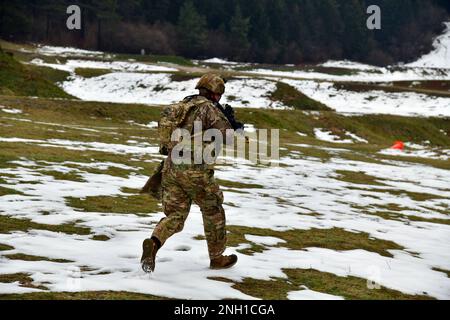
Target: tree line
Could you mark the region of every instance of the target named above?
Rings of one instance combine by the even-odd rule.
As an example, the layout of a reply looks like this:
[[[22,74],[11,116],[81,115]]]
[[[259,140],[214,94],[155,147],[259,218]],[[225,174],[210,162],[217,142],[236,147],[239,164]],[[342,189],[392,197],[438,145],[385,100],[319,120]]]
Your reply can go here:
[[[144,49],[147,53],[181,55],[192,58],[221,57],[242,61],[249,61],[265,63],[296,64],[321,62],[330,59],[347,59],[381,65],[402,61],[410,61],[430,49],[434,36],[443,30],[442,22],[447,19],[450,8],[449,1],[445,0],[228,0],[30,0],[2,0],[0,4],[0,37],[9,40],[39,42],[123,53],[137,53]],[[73,4],[79,5],[82,11],[82,29],[71,31],[66,28],[66,8]],[[381,30],[369,30],[366,25],[368,6],[376,4],[381,8]]]

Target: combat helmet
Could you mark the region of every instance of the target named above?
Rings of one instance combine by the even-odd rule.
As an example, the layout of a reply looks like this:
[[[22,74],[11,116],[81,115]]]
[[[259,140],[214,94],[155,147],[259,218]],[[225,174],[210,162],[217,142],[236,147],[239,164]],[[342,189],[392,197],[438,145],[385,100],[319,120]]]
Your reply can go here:
[[[216,74],[209,73],[202,76],[196,86],[196,89],[206,89],[216,94],[218,94],[223,95],[225,91],[225,82],[223,78]]]

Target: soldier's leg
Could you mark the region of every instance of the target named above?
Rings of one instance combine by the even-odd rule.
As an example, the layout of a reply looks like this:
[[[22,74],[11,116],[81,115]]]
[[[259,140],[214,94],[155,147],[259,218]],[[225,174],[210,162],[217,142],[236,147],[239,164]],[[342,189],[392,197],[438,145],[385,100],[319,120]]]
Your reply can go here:
[[[207,242],[210,259],[213,260],[221,256],[225,250],[226,242],[226,230],[225,228],[226,224],[225,213],[222,206],[223,202],[223,194],[220,189],[214,178],[212,169],[205,172],[202,185],[199,185],[199,190],[195,193],[194,202],[199,205],[202,212],[205,234]]]
[[[154,230],[152,237],[158,239],[161,246],[174,234],[182,231],[186,219],[189,213],[191,205],[191,199],[186,193],[178,184],[176,180],[170,173],[164,173],[163,178],[163,192],[162,199],[163,209],[166,216],[158,224]]]

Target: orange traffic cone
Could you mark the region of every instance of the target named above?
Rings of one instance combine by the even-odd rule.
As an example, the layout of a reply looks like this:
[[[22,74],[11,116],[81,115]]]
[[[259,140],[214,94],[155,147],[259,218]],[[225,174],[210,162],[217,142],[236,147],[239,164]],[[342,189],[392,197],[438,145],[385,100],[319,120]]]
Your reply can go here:
[[[404,143],[401,141],[396,141],[392,147],[391,148],[391,149],[398,150],[404,150]]]

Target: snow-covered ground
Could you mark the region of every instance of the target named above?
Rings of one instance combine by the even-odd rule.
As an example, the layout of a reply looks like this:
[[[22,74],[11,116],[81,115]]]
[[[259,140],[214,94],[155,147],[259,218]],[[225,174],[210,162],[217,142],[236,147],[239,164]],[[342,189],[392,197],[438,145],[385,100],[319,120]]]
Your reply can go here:
[[[107,62],[101,61],[79,60],[69,60],[64,64],[58,64],[46,63],[41,59],[36,58],[31,61],[31,63],[36,65],[50,67],[56,69],[73,73],[77,68],[100,69],[115,71],[142,72],[166,72],[177,71],[177,69],[162,66],[133,62],[117,61]]]
[[[357,71],[353,74],[345,75],[336,75],[315,71],[298,70],[288,71],[276,71],[268,69],[253,69],[255,70],[245,71],[250,74],[255,74],[264,77],[276,77],[300,79],[313,80],[341,81],[364,82],[381,82],[404,81],[431,80],[450,80],[450,70],[415,68],[389,68],[373,67],[373,70],[365,70]]]
[[[36,50],[37,53],[47,56],[72,57],[70,56],[91,57],[101,57],[106,55],[104,52],[98,51],[85,50],[76,48],[68,47],[46,46],[41,46],[39,45]]]
[[[411,92],[386,92],[379,90],[375,91],[357,92],[335,89],[333,82],[323,82],[296,80],[280,78],[275,80],[287,83],[311,98],[316,100],[341,113],[372,114],[388,114],[408,116],[450,116],[450,98],[433,96]],[[83,100],[110,102],[153,104],[168,104],[180,101],[186,96],[197,93],[194,89],[198,79],[183,81],[171,81],[170,74],[162,73],[120,73],[116,72],[97,77],[89,78],[75,77],[71,80],[64,82],[61,86],[66,92]],[[288,107],[270,98],[271,94],[276,88],[276,81],[270,78],[266,79],[241,78],[227,82],[227,90],[221,102],[230,104],[236,107],[284,109]]]
[[[172,81],[169,73],[147,73],[115,72],[98,77],[86,79],[81,77],[75,77],[71,80],[64,82],[61,86],[66,92],[83,100],[110,102],[153,104],[159,105],[178,102],[188,95],[196,94],[195,86],[199,78],[183,81]],[[276,84],[274,81],[263,79],[242,78],[238,80],[232,80],[227,83],[227,90],[221,102],[224,103],[229,103],[236,107],[271,108],[276,109],[287,108],[278,102],[273,101],[269,98],[270,94],[275,90]]]
[[[12,114],[18,114],[22,113],[22,110],[13,108],[8,108],[0,105],[0,112],[2,112]]]
[[[321,102],[340,113],[351,114],[387,114],[407,116],[421,116],[450,117],[450,98],[433,96],[411,92],[386,92],[379,90],[360,92],[341,90],[336,89],[332,82],[325,82],[305,81],[285,79],[280,80],[294,87],[306,95],[315,100]]]
[[[319,140],[335,143],[347,144],[356,143],[354,142],[361,143],[368,143],[368,141],[350,132],[346,132],[345,135],[348,139],[342,139],[341,137],[337,136],[330,132],[319,128],[314,129],[315,137]]]
[[[203,60],[200,62],[207,63],[216,64],[225,65],[229,64],[230,65],[235,65],[240,63],[226,60],[219,58],[211,58],[209,59]]]
[[[298,131],[298,136],[338,144],[339,148],[295,143],[281,147],[290,153],[282,158],[278,167],[255,166],[243,161],[217,167],[216,174],[219,179],[263,187],[224,188],[227,224],[280,231],[340,228],[348,232],[369,234],[371,239],[391,241],[405,249],[389,249],[392,258],[364,249],[344,250],[316,247],[294,250],[283,247],[285,240],[276,237],[245,234],[245,241],[262,246],[264,250],[251,256],[239,253],[239,263],[231,270],[215,271],[209,269],[206,242],[194,238],[204,232],[199,208],[194,206],[183,231],[170,239],[158,255],[156,272],[151,277],[140,270],[139,260],[142,240],[150,235],[155,225],[163,216],[162,212],[147,215],[89,212],[77,210],[70,206],[65,197],[126,196],[123,188],[140,188],[148,178],[137,173],[142,156],[148,156],[147,162],[160,162],[157,145],[143,141],[142,137],[130,136],[125,142],[111,143],[39,138],[0,137],[0,143],[45,148],[108,153],[112,155],[128,155],[135,165],[111,162],[37,162],[22,158],[0,169],[0,187],[16,189],[24,194],[1,196],[0,215],[30,219],[36,223],[53,224],[74,223],[78,226],[91,228],[91,235],[73,235],[36,229],[0,234],[0,243],[15,248],[0,252],[0,274],[28,273],[36,285],[41,283],[53,291],[88,291],[111,290],[136,292],[175,298],[200,299],[254,299],[233,288],[232,284],[209,279],[216,276],[240,282],[244,278],[268,280],[274,277],[287,278],[282,269],[312,269],[342,277],[355,276],[404,293],[426,295],[440,299],[450,299],[450,279],[442,270],[450,270],[450,225],[438,221],[450,221],[450,171],[411,162],[411,157],[449,161],[450,150],[434,148],[426,144],[406,144],[405,151],[386,149],[372,155],[377,162],[352,161],[341,157],[342,152],[356,152],[345,144],[367,144],[366,140],[349,131],[340,137],[323,128],[314,128],[314,138]],[[379,81],[440,79],[450,81],[450,70],[448,56],[450,24],[446,34],[436,40],[434,52],[403,68],[380,68],[348,61],[328,61],[320,67],[353,70],[355,75],[335,75],[314,71],[277,71],[259,68],[247,72],[259,75],[234,76],[229,82],[222,102],[238,107],[283,109],[288,107],[270,98],[278,82],[287,83],[308,96],[344,114],[384,114],[450,117],[450,99],[411,92],[357,91],[337,90],[332,81]],[[71,48],[39,47],[36,51],[43,56],[65,57],[64,62],[49,63],[37,58],[30,63],[71,72],[69,79],[59,85],[68,93],[83,100],[159,105],[173,103],[195,92],[194,88],[198,78],[173,82],[171,75],[177,68],[131,61],[113,61],[108,54]],[[53,126],[61,133],[75,129],[85,133],[115,135],[115,128],[103,128],[29,120],[21,109],[0,105],[1,126],[9,130],[18,120],[33,125]],[[288,293],[288,299],[343,299],[302,286]],[[342,172],[363,173],[374,178],[379,184],[369,185],[344,181]],[[69,260],[73,262],[31,261],[7,259],[4,255],[15,253]],[[0,284],[0,293],[22,293],[40,291],[35,288],[24,288],[17,282]],[[111,73],[87,79],[75,74],[76,68],[106,69]],[[242,64],[214,58],[197,63],[222,66],[231,71]],[[84,182],[54,179],[47,171],[78,174]],[[131,171],[127,178],[90,172],[115,168]],[[304,150],[315,148],[325,151],[331,159],[313,158]],[[391,219],[381,215],[389,204],[398,208],[398,217]],[[130,120],[128,124],[143,130],[153,131],[158,123],[138,124]],[[251,247],[248,242],[236,248],[227,248],[227,254]],[[107,235],[109,241],[95,241],[92,235]],[[248,124],[245,131],[256,132],[255,125]],[[397,156],[397,161],[390,160],[384,155]]]
[[[443,224],[385,219],[361,212],[356,206],[375,212],[387,204],[397,204],[403,208],[402,214],[449,220],[448,214],[437,212],[450,206],[449,171],[405,162],[385,161],[381,164],[345,160],[335,157],[326,162],[313,158],[299,156],[298,152],[294,152],[280,160],[283,166],[275,168],[257,167],[237,162],[232,166],[217,168],[217,178],[266,186],[262,188],[243,189],[238,193],[225,189],[225,206],[228,224],[285,231],[293,228],[302,230],[340,228],[353,232],[366,232],[373,238],[393,241],[406,250],[388,250],[394,257],[386,257],[374,252],[359,249],[342,251],[313,247],[300,251],[275,246],[283,240],[277,238],[246,235],[247,240],[265,247],[264,251],[250,256],[239,254],[239,263],[231,270],[215,271],[208,269],[208,256],[205,242],[193,238],[204,233],[199,208],[194,207],[183,231],[170,239],[158,255],[156,272],[149,277],[140,270],[139,261],[141,241],[148,236],[163,213],[145,216],[77,211],[66,203],[65,197],[77,197],[126,195],[120,191],[122,187],[135,188],[144,184],[147,177],[133,174],[126,178],[84,172],[83,168],[106,166],[124,166],[112,163],[84,163],[75,169],[67,163],[38,163],[24,159],[14,163],[18,167],[0,169],[0,173],[8,173],[4,187],[12,186],[25,195],[5,195],[0,203],[0,214],[21,218],[28,218],[38,223],[59,224],[77,221],[77,225],[91,228],[94,234],[108,235],[111,239],[107,241],[94,241],[90,236],[74,235],[38,230],[0,234],[0,242],[15,248],[2,254],[19,253],[73,261],[67,263],[13,260],[0,257],[0,274],[28,272],[36,284],[43,283],[52,291],[81,291],[104,290],[130,291],[169,297],[195,299],[252,298],[232,288],[231,284],[208,279],[208,277],[225,277],[235,281],[250,278],[267,280],[273,277],[286,277],[282,268],[313,269],[342,277],[356,276],[408,294],[425,294],[442,299],[450,299],[450,278],[433,268],[450,270],[450,226]],[[342,171],[363,172],[382,181],[383,186],[368,186],[341,181],[337,172]],[[324,292],[316,292],[303,287],[288,294],[289,299],[341,299]],[[45,174],[43,169],[78,173],[86,182],[57,180]],[[6,283],[0,285],[0,293],[35,292],[40,290],[21,287],[19,283]],[[439,195],[439,198],[417,201],[407,195],[399,196],[394,192],[410,192]],[[250,245],[243,244],[236,248],[228,248],[227,253],[233,253]],[[93,150],[105,151],[104,146],[92,145]],[[143,150],[156,154],[155,149],[142,146]],[[18,143],[19,139],[10,139],[9,143]],[[59,146],[66,147],[71,143],[65,142]],[[42,141],[22,141],[37,144]],[[111,152],[115,152],[117,147],[111,146]],[[76,148],[81,143],[71,142]]]
[[[409,143],[405,143],[406,148],[404,150],[392,149],[393,148],[382,150],[381,149],[380,154],[391,155],[399,157],[413,157],[433,159],[444,160],[446,161],[450,159],[450,149],[441,149],[431,148],[428,146],[421,145]]]
[[[339,68],[355,70],[361,70],[370,71],[377,70],[377,68],[371,65],[354,62],[346,60],[342,61],[338,61],[330,60],[325,63],[321,64],[321,66],[329,68]]]

